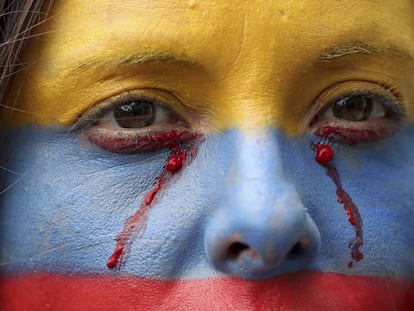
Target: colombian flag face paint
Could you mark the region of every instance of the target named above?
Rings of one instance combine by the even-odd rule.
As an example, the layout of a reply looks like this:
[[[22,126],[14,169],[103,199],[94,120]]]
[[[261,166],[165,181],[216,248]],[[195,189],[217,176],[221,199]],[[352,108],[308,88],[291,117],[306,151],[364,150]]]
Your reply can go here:
[[[408,310],[414,308],[414,147],[412,143],[414,112],[414,28],[413,5],[410,0],[386,1],[257,1],[253,3],[236,1],[56,1],[51,18],[36,31],[39,35],[29,40],[21,60],[29,65],[15,77],[2,113],[4,139],[1,156],[0,277],[0,306],[6,310],[290,310]]]

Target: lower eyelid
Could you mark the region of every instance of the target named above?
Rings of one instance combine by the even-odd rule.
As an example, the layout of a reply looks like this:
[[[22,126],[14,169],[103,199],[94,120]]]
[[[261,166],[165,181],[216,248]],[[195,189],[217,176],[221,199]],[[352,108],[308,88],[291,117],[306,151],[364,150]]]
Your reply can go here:
[[[131,154],[145,152],[153,152],[162,149],[178,147],[179,145],[191,143],[201,138],[201,135],[196,133],[191,132],[184,129],[180,130],[176,130],[166,129],[152,133],[148,131],[143,133],[138,133],[135,131],[126,131],[124,130],[114,131],[110,129],[103,129],[89,128],[83,135],[84,138],[91,143],[107,151],[124,154]]]
[[[358,143],[374,142],[382,140],[395,135],[398,131],[398,122],[391,120],[378,119],[376,120],[371,120],[359,122],[333,121],[325,122],[314,128],[313,133],[317,136],[332,141],[343,142],[350,145],[354,145]]]

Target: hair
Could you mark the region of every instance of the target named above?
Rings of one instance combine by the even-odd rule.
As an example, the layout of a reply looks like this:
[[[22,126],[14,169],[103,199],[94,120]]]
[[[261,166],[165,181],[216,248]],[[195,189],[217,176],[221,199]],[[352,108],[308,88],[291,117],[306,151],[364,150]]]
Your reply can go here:
[[[21,70],[24,65],[19,60],[24,47],[33,32],[46,18],[53,1],[41,0],[0,0],[0,107],[7,97],[11,82],[15,73]]]

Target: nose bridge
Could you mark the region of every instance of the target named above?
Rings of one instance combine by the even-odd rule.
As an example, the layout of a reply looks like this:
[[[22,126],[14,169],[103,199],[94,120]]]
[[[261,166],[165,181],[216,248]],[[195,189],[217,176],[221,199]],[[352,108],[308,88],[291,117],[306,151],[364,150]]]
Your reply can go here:
[[[281,161],[280,146],[278,146],[277,138],[269,131],[264,130],[260,131],[255,131],[254,133],[246,134],[241,134],[239,147],[236,157],[236,165],[238,174],[246,179],[238,178],[235,183],[241,183],[243,185],[247,183],[251,183],[255,184],[259,183],[264,185],[269,184],[271,175],[282,177],[283,173],[283,167]]]
[[[229,176],[227,183],[228,191],[229,195],[228,199],[234,203],[227,208],[235,208],[239,211],[243,210],[244,212],[255,216],[252,221],[261,217],[269,217],[275,214],[280,214],[282,209],[288,208],[292,210],[296,206],[302,206],[293,186],[285,177],[281,154],[281,148],[284,148],[283,143],[278,134],[270,130],[262,130],[254,133],[246,134],[241,134],[232,170]],[[288,205],[283,201],[291,201]]]
[[[284,75],[280,71],[283,69],[267,54],[261,58],[257,57],[255,49],[247,49],[244,56],[239,58],[232,67],[230,72],[227,72],[220,82],[222,86],[214,93],[216,105],[214,104],[215,116],[218,127],[222,129],[238,128],[244,131],[259,131],[265,127],[274,127],[283,128],[285,122],[281,122],[286,106],[286,92],[290,89],[285,79],[279,78]]]
[[[306,226],[307,216],[306,211],[294,186],[287,178],[284,173],[284,166],[281,154],[283,148],[287,148],[281,138],[281,134],[269,129],[240,135],[240,141],[234,162],[233,171],[229,175],[227,183],[227,197],[222,206],[231,222],[229,229],[240,234],[247,243],[256,245],[256,250],[263,252],[264,260],[269,259],[273,256],[264,249],[269,248],[269,244],[279,239],[283,240],[278,247],[280,252],[282,246],[287,249],[282,250],[287,253],[292,244],[288,240],[292,237],[293,239],[303,231]]]

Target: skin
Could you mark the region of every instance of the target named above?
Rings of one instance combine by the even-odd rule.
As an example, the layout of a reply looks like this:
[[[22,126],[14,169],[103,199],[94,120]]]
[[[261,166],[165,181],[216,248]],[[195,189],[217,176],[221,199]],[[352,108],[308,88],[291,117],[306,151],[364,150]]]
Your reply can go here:
[[[2,115],[5,126],[7,152],[2,157],[4,190],[2,194],[1,234],[3,278],[2,303],[10,311],[26,304],[35,309],[46,304],[63,311],[73,306],[90,310],[123,305],[125,310],[141,307],[172,310],[181,304],[198,309],[280,309],[333,308],[340,305],[342,310],[402,308],[412,306],[414,271],[414,196],[412,192],[414,157],[412,141],[414,114],[414,8],[411,0],[383,1],[286,0],[249,2],[225,1],[62,1],[55,3],[51,18],[37,32],[45,34],[30,39],[22,60],[30,65],[16,76]],[[124,133],[138,137],[185,129],[203,138],[192,144],[196,154],[186,160],[184,169],[169,176],[146,216],[146,226],[130,244],[129,254],[118,268],[110,271],[104,264],[115,248],[115,237],[122,231],[126,219],[137,211],[157,180],[172,152],[162,141],[155,150],[137,150],[131,155],[104,144],[101,137],[118,137]],[[357,205],[363,221],[364,259],[348,267],[351,257],[348,243],[355,233],[335,193],[335,185],[326,174],[326,168],[316,163],[311,144],[319,141],[315,131],[327,125],[364,132],[397,129],[389,136],[351,144],[339,138],[329,142],[336,155],[332,163],[339,172],[344,188]],[[138,129],[119,129],[108,113],[127,92],[157,100],[187,123],[168,121]],[[349,121],[325,116],[331,104],[343,97],[366,92],[387,100],[375,102],[379,111],[399,111],[365,121]],[[72,284],[69,303],[58,300],[66,284]],[[228,251],[233,243],[241,243],[248,248]],[[81,299],[82,288],[96,299]],[[299,253],[291,253],[298,243]]]

